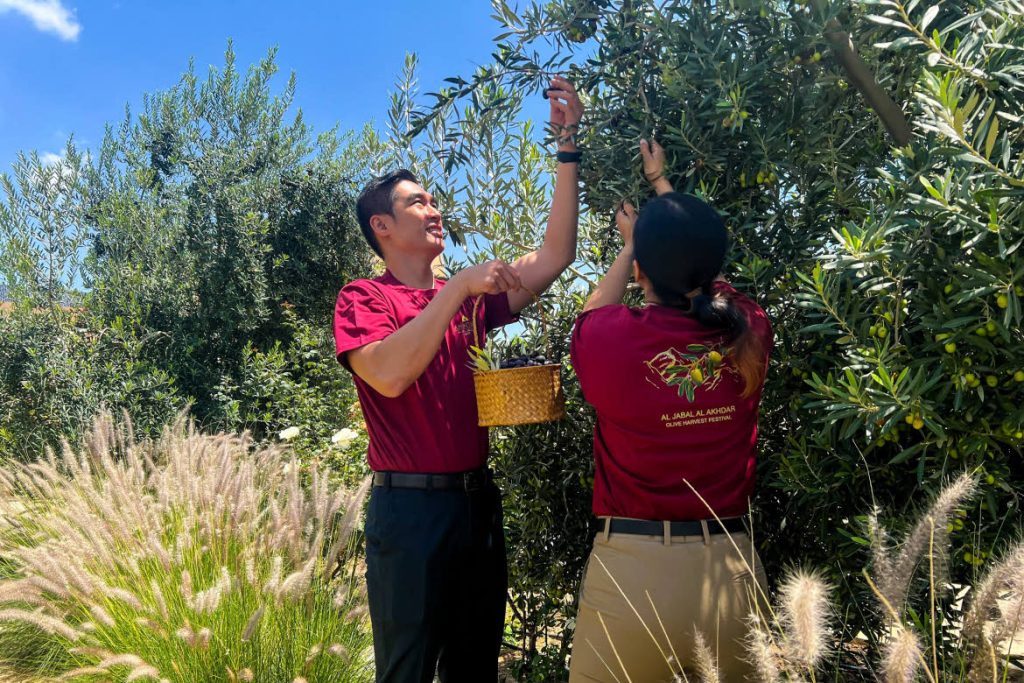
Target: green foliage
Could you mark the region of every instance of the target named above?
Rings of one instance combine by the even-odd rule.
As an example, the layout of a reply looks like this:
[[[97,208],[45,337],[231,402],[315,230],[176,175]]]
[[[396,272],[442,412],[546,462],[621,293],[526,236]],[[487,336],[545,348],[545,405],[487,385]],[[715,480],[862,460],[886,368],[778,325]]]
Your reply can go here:
[[[300,317],[317,325],[328,326],[335,292],[345,280],[368,270],[370,260],[352,211],[361,166],[353,139],[343,140],[331,131],[315,143],[300,114],[291,115],[295,90],[294,75],[280,94],[273,93],[274,52],[240,76],[230,46],[223,69],[212,68],[204,81],[190,68],[175,88],[146,97],[143,114],[108,132],[90,181],[88,214],[94,231],[86,282],[91,288],[90,306],[106,319],[121,315],[168,336],[170,368],[185,393],[194,399],[197,415],[203,420],[215,415],[214,387],[221,375],[236,376],[248,347],[265,350],[277,343],[290,344],[290,330],[281,304],[290,303]]]
[[[102,409],[131,414],[138,428],[147,433],[155,433],[186,404],[173,379],[163,368],[150,349],[160,338],[119,317],[105,327],[82,311],[64,311],[58,308],[45,313],[22,310],[0,318],[0,461],[9,458],[30,461],[41,457],[47,447],[56,447],[63,438],[75,438],[75,433]]]
[[[145,97],[142,113],[109,130],[97,154],[84,154],[69,143],[62,159],[52,162],[23,154],[2,183],[4,198],[0,205],[0,283],[8,286],[17,305],[13,318],[0,317],[0,454],[31,460],[63,438],[74,439],[101,407],[128,410],[143,433],[155,432],[187,402],[200,422],[230,430],[252,429],[260,439],[270,439],[283,425],[308,424],[307,438],[299,443],[305,456],[330,454],[353,480],[365,468],[354,444],[346,456],[330,443],[330,434],[349,425],[352,383],[333,358],[328,337],[336,292],[345,281],[369,273],[372,255],[360,236],[352,210],[356,191],[367,171],[362,138],[330,130],[316,138],[294,110],[295,78],[276,88],[274,53],[241,75],[229,46],[223,68],[212,68],[204,81],[190,68],[174,88]]]
[[[1019,526],[1020,458],[1024,419],[1020,398],[1024,386],[1013,377],[1024,362],[1020,344],[1020,278],[1024,273],[1016,247],[1021,243],[1020,170],[1021,141],[998,136],[998,120],[1017,119],[1024,111],[1024,90],[1007,58],[1024,40],[1009,4],[995,2],[993,15],[976,13],[968,3],[942,5],[941,11],[919,4],[883,3],[864,18],[881,28],[864,28],[898,66],[915,103],[911,115],[917,134],[910,147],[894,151],[869,171],[874,177],[861,219],[833,225],[825,254],[799,275],[797,299],[804,310],[805,363],[790,362],[807,382],[793,412],[808,428],[805,439],[788,438],[777,482],[795,494],[794,504],[802,506],[824,494],[848,507],[871,486],[879,500],[905,501],[907,493],[919,487],[932,489],[947,473],[965,468],[981,472],[985,485],[982,501],[954,535],[959,577],[971,576],[971,565],[982,565],[995,543]],[[818,514],[822,535],[834,530],[841,518]]]
[[[15,296],[14,311],[0,311],[0,460],[30,461],[47,483],[11,462],[0,475],[0,556],[0,660],[20,677],[55,676],[78,668],[77,680],[142,680],[150,677],[201,681],[370,680],[365,657],[369,641],[349,538],[360,503],[325,482],[328,477],[353,485],[365,474],[365,440],[350,378],[334,358],[329,325],[336,291],[343,282],[368,272],[371,258],[350,211],[364,166],[359,139],[328,132],[315,141],[298,114],[289,122],[295,79],[279,97],[272,94],[273,54],[240,78],[229,49],[225,66],[200,83],[191,68],[176,88],[146,98],[143,115],[110,132],[93,160],[69,144],[63,160],[48,165],[34,155],[21,157],[3,184],[5,196],[0,206],[0,280]],[[130,414],[140,435],[155,435],[189,403],[201,421],[233,431],[249,430],[264,443],[291,437],[300,460],[285,460],[279,450],[253,450],[248,441],[199,437],[179,424],[156,443],[111,435],[108,421],[83,436],[83,426],[103,409]],[[39,462],[47,447],[57,448],[61,439],[90,450],[79,461]],[[202,451],[206,461],[184,462]]]
[[[971,580],[998,540],[1019,531],[1024,377],[1020,318],[1024,273],[1021,263],[1022,102],[1020,7],[1014,2],[723,2],[564,0],[515,11],[500,1],[495,14],[505,24],[491,63],[467,78],[455,77],[408,126],[444,166],[451,197],[485,212],[465,224],[472,257],[513,257],[537,242],[537,220],[521,220],[520,204],[544,208],[547,197],[532,199],[523,169],[541,168],[530,152],[499,142],[524,130],[515,117],[522,92],[540,87],[551,71],[565,72],[587,95],[581,176],[588,210],[573,278],[555,296],[564,335],[585,286],[604,270],[617,249],[603,219],[622,197],[642,202],[649,192],[639,170],[637,141],[653,134],[668,150],[670,179],[678,189],[703,195],[724,213],[734,242],[727,278],[766,307],[775,327],[776,343],[762,411],[761,460],[756,517],[761,552],[774,576],[795,557],[825,568],[842,597],[847,632],[874,631],[878,619],[858,572],[866,563],[863,510],[880,503],[890,506],[898,528],[916,492],[933,493],[949,475],[966,469],[982,473],[981,501],[951,522],[955,580]],[[915,133],[910,145],[896,149],[832,49],[846,30],[877,81],[904,107]],[[568,501],[587,472],[582,435],[565,459],[566,474],[549,478],[541,500],[556,500],[564,482]],[[517,455],[541,471],[555,427],[525,434]],[[542,547],[548,509],[527,507],[538,519],[517,518],[522,545]],[[548,548],[547,569],[579,566],[575,537]],[[512,595],[538,592],[518,574]],[[538,613],[572,614],[552,599]],[[567,523],[582,530],[582,504]],[[562,593],[571,591],[576,574],[567,570]],[[909,594],[912,606],[921,595],[920,584]]]
[[[330,331],[326,326],[314,326],[298,318],[292,310],[286,310],[285,317],[293,342],[285,348],[279,341],[267,351],[259,351],[249,343],[244,351],[238,380],[225,375],[215,394],[225,425],[234,430],[247,430],[259,441],[276,440],[285,429],[298,428],[298,435],[287,440],[305,463],[324,461],[333,465],[333,469],[347,484],[354,485],[369,473],[364,455],[367,439],[354,389],[349,374],[335,359]],[[352,436],[338,435],[345,425],[357,427]]]
[[[0,281],[22,307],[57,307],[71,302],[80,274],[83,251],[88,233],[82,217],[84,176],[88,171],[88,160],[69,139],[62,157],[55,159],[42,159],[35,153],[18,155],[13,167],[13,176],[4,173],[0,178],[4,196],[0,206]]]

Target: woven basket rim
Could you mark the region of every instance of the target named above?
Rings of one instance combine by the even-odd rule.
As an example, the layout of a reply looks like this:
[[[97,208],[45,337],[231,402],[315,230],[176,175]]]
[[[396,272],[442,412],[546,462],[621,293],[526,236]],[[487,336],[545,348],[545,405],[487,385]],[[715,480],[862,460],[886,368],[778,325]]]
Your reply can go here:
[[[565,418],[566,414],[565,409],[559,411],[553,416],[549,415],[541,416],[531,419],[522,419],[518,420],[513,423],[504,422],[504,421],[498,423],[482,425],[477,426],[492,428],[499,427],[513,427],[517,426],[541,424],[557,422]]]
[[[474,375],[481,376],[492,375],[496,373],[507,373],[518,372],[547,369],[555,367],[561,367],[561,363],[548,363],[546,364],[515,368],[509,368],[489,369],[484,371],[478,370],[474,370]]]

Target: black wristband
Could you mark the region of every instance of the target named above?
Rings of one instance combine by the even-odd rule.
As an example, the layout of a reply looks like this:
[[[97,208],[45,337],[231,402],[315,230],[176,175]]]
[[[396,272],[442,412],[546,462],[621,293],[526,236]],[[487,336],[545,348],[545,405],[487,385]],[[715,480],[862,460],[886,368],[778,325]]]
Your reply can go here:
[[[582,153],[578,151],[573,152],[565,151],[557,151],[556,158],[559,163],[579,163],[582,157]]]

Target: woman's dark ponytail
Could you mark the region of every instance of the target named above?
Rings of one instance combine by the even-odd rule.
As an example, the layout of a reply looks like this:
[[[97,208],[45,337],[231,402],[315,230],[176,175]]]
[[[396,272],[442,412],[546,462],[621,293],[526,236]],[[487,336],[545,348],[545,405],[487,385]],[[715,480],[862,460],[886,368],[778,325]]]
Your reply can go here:
[[[766,368],[764,354],[760,341],[752,332],[745,315],[739,310],[731,296],[720,292],[715,294],[710,283],[703,285],[699,294],[691,297],[668,291],[663,286],[651,281],[655,293],[663,304],[685,311],[706,327],[723,332],[730,347],[729,357],[734,368],[743,380],[744,388],[741,396],[745,398],[753,394],[763,383]]]
[[[724,293],[712,293],[710,282],[701,287],[701,292],[691,300],[692,315],[704,326],[714,329],[721,329],[725,334],[731,349],[729,355],[733,366],[743,380],[744,386],[741,396],[745,398],[751,396],[763,383],[766,368],[763,350],[760,341],[752,332],[745,316],[737,307],[732,297]]]
[[[660,304],[677,308],[696,318],[703,326],[723,332],[730,347],[729,357],[732,365],[744,382],[743,396],[748,397],[755,393],[763,383],[766,367],[766,359],[760,340],[752,333],[747,319],[730,296],[722,292],[715,292],[712,285],[714,279],[721,270],[727,250],[728,238],[722,217],[703,201],[690,195],[673,193],[662,194],[644,207],[634,227],[633,240],[636,262],[650,282]],[[699,293],[691,297],[693,290],[699,287]]]

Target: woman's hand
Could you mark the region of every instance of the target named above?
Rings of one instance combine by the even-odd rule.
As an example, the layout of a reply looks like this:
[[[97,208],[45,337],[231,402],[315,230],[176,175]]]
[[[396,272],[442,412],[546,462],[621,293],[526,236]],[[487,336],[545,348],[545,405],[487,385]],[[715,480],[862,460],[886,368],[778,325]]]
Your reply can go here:
[[[658,195],[673,191],[672,186],[665,176],[666,157],[664,148],[656,140],[640,140],[640,150],[643,163],[643,172],[645,177],[651,184]]]
[[[615,220],[616,226],[623,238],[626,247],[632,248],[632,243],[633,229],[637,218],[637,214],[634,206],[629,202],[624,200],[615,215]]]
[[[665,151],[655,139],[650,141],[644,140],[640,140],[640,149],[643,161],[643,169],[645,177],[649,182],[653,183],[659,178],[664,177],[665,161]]]
[[[623,201],[615,215],[615,223],[624,240],[624,246],[605,275],[591,294],[582,310],[587,311],[604,306],[621,303],[632,271],[633,261],[633,230],[637,215],[635,208],[628,201]]]

